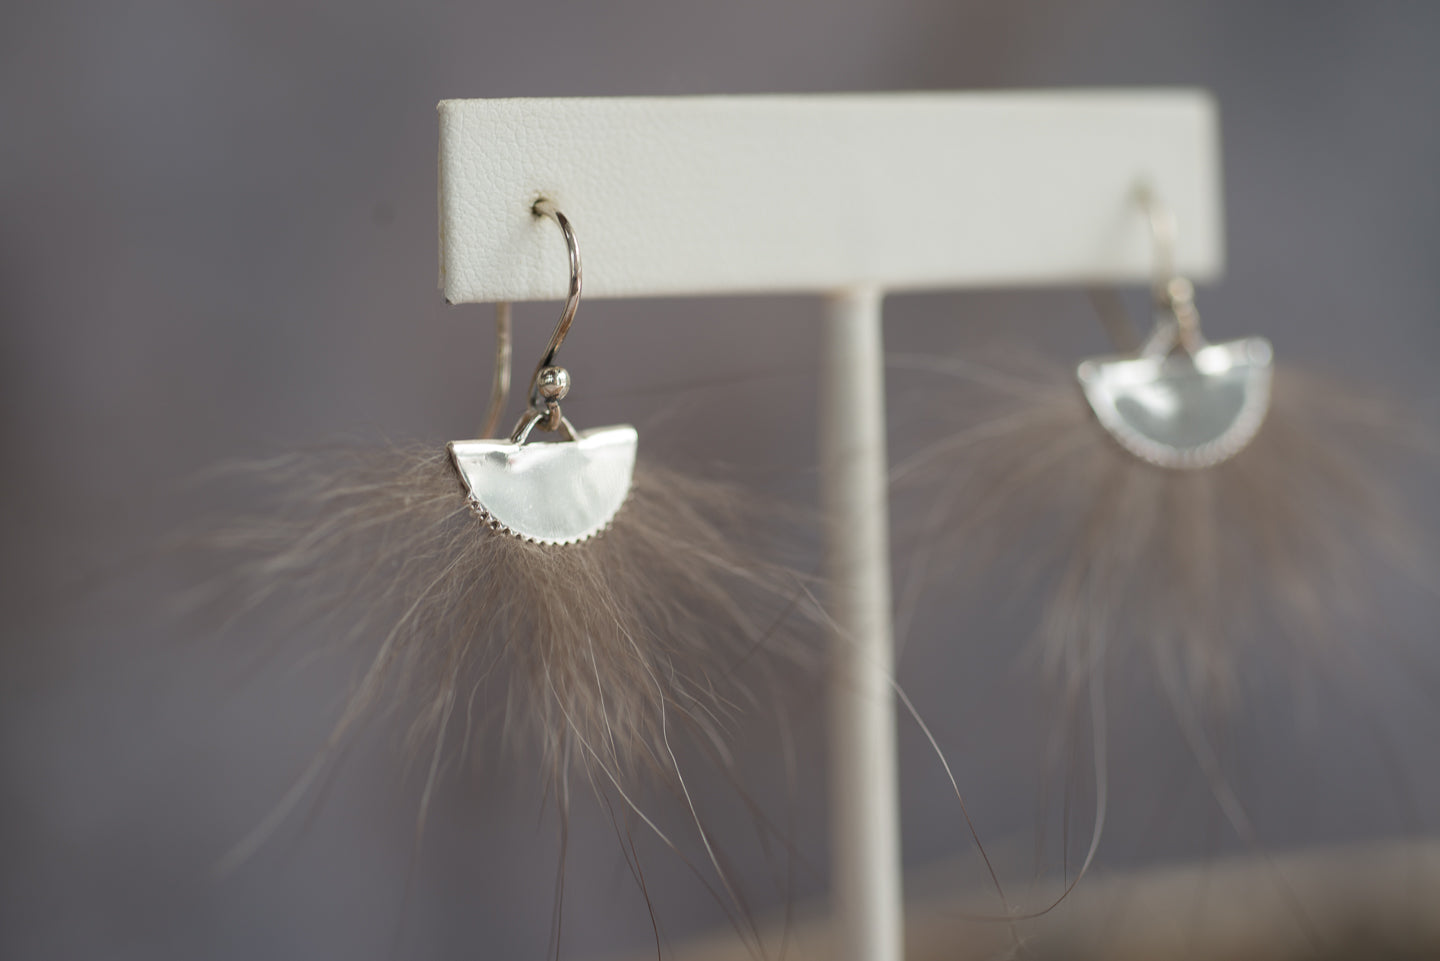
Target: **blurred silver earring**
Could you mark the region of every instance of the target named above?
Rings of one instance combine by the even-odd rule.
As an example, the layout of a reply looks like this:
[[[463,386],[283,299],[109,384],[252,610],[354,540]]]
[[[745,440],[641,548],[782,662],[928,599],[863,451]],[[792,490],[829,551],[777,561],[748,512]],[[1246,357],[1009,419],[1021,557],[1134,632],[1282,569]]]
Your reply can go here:
[[[1139,350],[1130,355],[1085,360],[1076,373],[1097,420],[1125,449],[1151,463],[1168,468],[1201,468],[1213,466],[1239,453],[1257,434],[1269,408],[1273,349],[1267,339],[1256,337],[1210,345],[1202,333],[1191,282],[1174,271],[1175,220],[1147,188],[1139,196],[1150,222],[1155,248],[1155,276],[1151,287],[1156,318],[1153,330]]]
[[[893,364],[928,371],[926,408],[947,419],[941,436],[898,464],[893,475],[899,491],[920,494],[911,537],[911,573],[901,586],[900,621],[906,625],[927,583],[988,584],[996,575],[1043,596],[1039,646],[1046,667],[1077,695],[1107,663],[1151,662],[1173,699],[1223,711],[1240,691],[1242,659],[1263,649],[1292,667],[1364,657],[1355,643],[1379,607],[1377,578],[1422,579],[1434,571],[1433,556],[1413,538],[1417,509],[1398,480],[1407,457],[1435,448],[1434,434],[1399,406],[1333,377],[1273,368],[1271,344],[1261,336],[1211,344],[1203,336],[1191,284],[1174,271],[1175,220],[1148,189],[1137,196],[1155,240],[1154,325],[1148,337],[1122,354],[1083,361],[1072,374],[1043,360],[900,357]]]
[[[1375,390],[1349,387],[1339,378],[1273,367],[1270,343],[1259,336],[1210,345],[1202,336],[1191,285],[1173,271],[1175,223],[1152,195],[1142,190],[1139,202],[1155,236],[1154,327],[1143,340],[1109,308],[1102,315],[1121,355],[1086,360],[1076,368],[1029,356],[978,358],[896,357],[891,364],[923,373],[926,443],[893,470],[897,539],[908,562],[898,591],[897,636],[904,637],[929,586],[942,585],[945,599],[989,611],[1009,598],[1038,613],[1031,650],[1058,697],[1048,762],[1053,768],[1088,731],[1094,769],[1094,825],[1084,861],[1066,891],[1087,871],[1099,846],[1107,809],[1107,702],[1119,679],[1159,688],[1232,831],[1248,845],[1257,839],[1244,806],[1227,779],[1210,730],[1231,715],[1248,684],[1264,684],[1264,666],[1279,666],[1288,685],[1325,672],[1341,691],[1385,663],[1410,664],[1409,652],[1383,649],[1377,628],[1404,587],[1417,602],[1434,609],[1438,550],[1415,534],[1425,528],[1426,505],[1408,484],[1417,468],[1434,484],[1440,441],[1401,404],[1378,401]],[[1422,635],[1388,639],[1401,645],[1434,641]],[[956,643],[984,642],[961,626]]]

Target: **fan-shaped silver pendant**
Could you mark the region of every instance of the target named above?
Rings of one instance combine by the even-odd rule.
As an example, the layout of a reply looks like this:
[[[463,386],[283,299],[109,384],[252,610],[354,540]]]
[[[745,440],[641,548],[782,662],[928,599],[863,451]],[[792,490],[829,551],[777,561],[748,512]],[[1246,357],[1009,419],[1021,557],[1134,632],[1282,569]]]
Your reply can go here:
[[[626,424],[578,432],[573,440],[550,443],[513,443],[507,440],[471,440],[450,442],[448,451],[475,507],[496,531],[543,544],[571,544],[603,532],[623,505],[631,488],[637,445],[637,431]]]
[[[1268,340],[1258,337],[1200,346],[1192,353],[1181,350],[1166,354],[1088,359],[1077,368],[1077,376],[1098,421],[1126,450],[1160,467],[1181,469],[1204,468],[1229,459],[1246,446],[1259,430],[1269,407],[1273,352]]]

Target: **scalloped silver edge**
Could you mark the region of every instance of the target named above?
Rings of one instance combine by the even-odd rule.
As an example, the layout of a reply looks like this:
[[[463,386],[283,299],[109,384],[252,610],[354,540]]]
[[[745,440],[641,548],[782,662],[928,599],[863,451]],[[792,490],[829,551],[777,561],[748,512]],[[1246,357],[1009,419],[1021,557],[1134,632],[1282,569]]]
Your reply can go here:
[[[602,527],[580,537],[564,541],[544,540],[525,535],[507,526],[487,510],[471,492],[464,492],[468,508],[490,532],[540,546],[571,546],[587,542],[608,532],[614,525],[617,519],[625,510],[633,498],[633,486],[622,504]]]
[[[1216,440],[1191,448],[1179,448],[1157,442],[1136,431],[1107,409],[1103,414],[1088,397],[1088,388],[1097,365],[1112,361],[1135,359],[1128,357],[1090,358],[1080,364],[1076,372],[1087,402],[1100,425],[1126,451],[1155,466],[1168,469],[1191,470],[1213,467],[1232,458],[1249,445],[1263,425],[1269,410],[1273,377],[1273,349],[1267,338],[1253,337],[1221,343],[1216,347],[1257,342],[1265,344],[1267,359],[1263,374],[1246,393],[1245,401],[1231,426]]]

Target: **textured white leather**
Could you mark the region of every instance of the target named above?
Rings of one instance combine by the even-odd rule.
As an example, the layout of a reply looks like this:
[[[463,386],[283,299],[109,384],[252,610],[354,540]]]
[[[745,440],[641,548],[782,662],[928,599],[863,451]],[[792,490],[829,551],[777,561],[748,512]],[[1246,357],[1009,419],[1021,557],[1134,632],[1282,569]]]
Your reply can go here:
[[[439,104],[441,287],[453,303],[562,298],[567,280],[564,245],[553,223],[531,216],[531,205],[542,195],[553,199],[575,224],[584,259],[587,295],[604,297],[781,291],[820,291],[871,285],[891,290],[1145,280],[1150,270],[1151,244],[1131,191],[1144,178],[1174,211],[1180,226],[1176,265],[1202,281],[1218,273],[1224,260],[1216,109],[1208,93],[1190,90],[1135,90],[674,98],[450,100]]]

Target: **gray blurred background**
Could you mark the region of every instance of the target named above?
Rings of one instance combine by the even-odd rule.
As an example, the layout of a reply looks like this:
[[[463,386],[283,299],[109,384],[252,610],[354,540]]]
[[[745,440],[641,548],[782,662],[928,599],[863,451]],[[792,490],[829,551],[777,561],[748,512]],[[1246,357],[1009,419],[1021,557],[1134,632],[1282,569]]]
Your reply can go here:
[[[450,97],[730,93],[1178,84],[1212,88],[1223,113],[1229,268],[1224,283],[1200,292],[1212,334],[1267,333],[1285,356],[1339,364],[1431,405],[1436,394],[1440,139],[1440,8],[1424,4],[1265,3],[645,2],[178,3],[50,0],[0,10],[0,433],[4,459],[0,713],[0,954],[7,958],[542,958],[550,935],[557,830],[523,756],[452,773],[436,802],[405,902],[420,780],[383,726],[363,737],[311,818],[304,806],[250,862],[218,881],[210,868],[287,790],[327,732],[356,663],[297,650],[259,659],[240,638],[192,637],[159,617],[181,580],[134,558],[216,505],[183,480],[214,461],[346,437],[444,440],[470,434],[488,386],[489,310],[444,307],[435,289],[435,101]],[[718,465],[765,490],[813,498],[816,302],[802,298],[589,303],[568,347],[585,423],[637,422],[653,455],[702,468]],[[1439,802],[1432,655],[1406,690],[1342,678],[1290,699],[1282,682],[1234,725],[1230,759],[1262,839],[1274,848],[1433,831]],[[1056,836],[1041,842],[1040,790],[1064,788],[1038,761],[1052,714],[1007,640],[1024,616],[958,610],[931,596],[904,652],[900,675],[949,752],[978,823],[1022,890],[1040,846],[1054,869]],[[1206,858],[1237,847],[1158,702],[1138,692],[1115,710],[1113,809],[1103,868]],[[1042,343],[1069,358],[1103,348],[1084,300],[1073,290],[892,298],[886,310],[889,349],[960,354],[988,343]],[[650,922],[606,818],[578,803],[570,852],[562,956],[654,950]],[[953,799],[918,733],[903,732],[905,856],[917,870],[968,851]],[[821,704],[812,684],[797,693],[800,786],[793,804],[797,899],[824,892]],[[646,872],[667,939],[725,924],[723,913],[691,872],[651,844]],[[732,795],[700,777],[706,812],[735,846],[738,871],[761,914],[783,899]],[[757,794],[772,803],[786,800],[771,731],[738,733]],[[522,365],[548,334],[552,305],[518,309]],[[896,418],[895,457],[928,439]],[[1435,634],[1425,611],[1399,609],[1395,622]],[[948,628],[973,617],[973,644]]]

